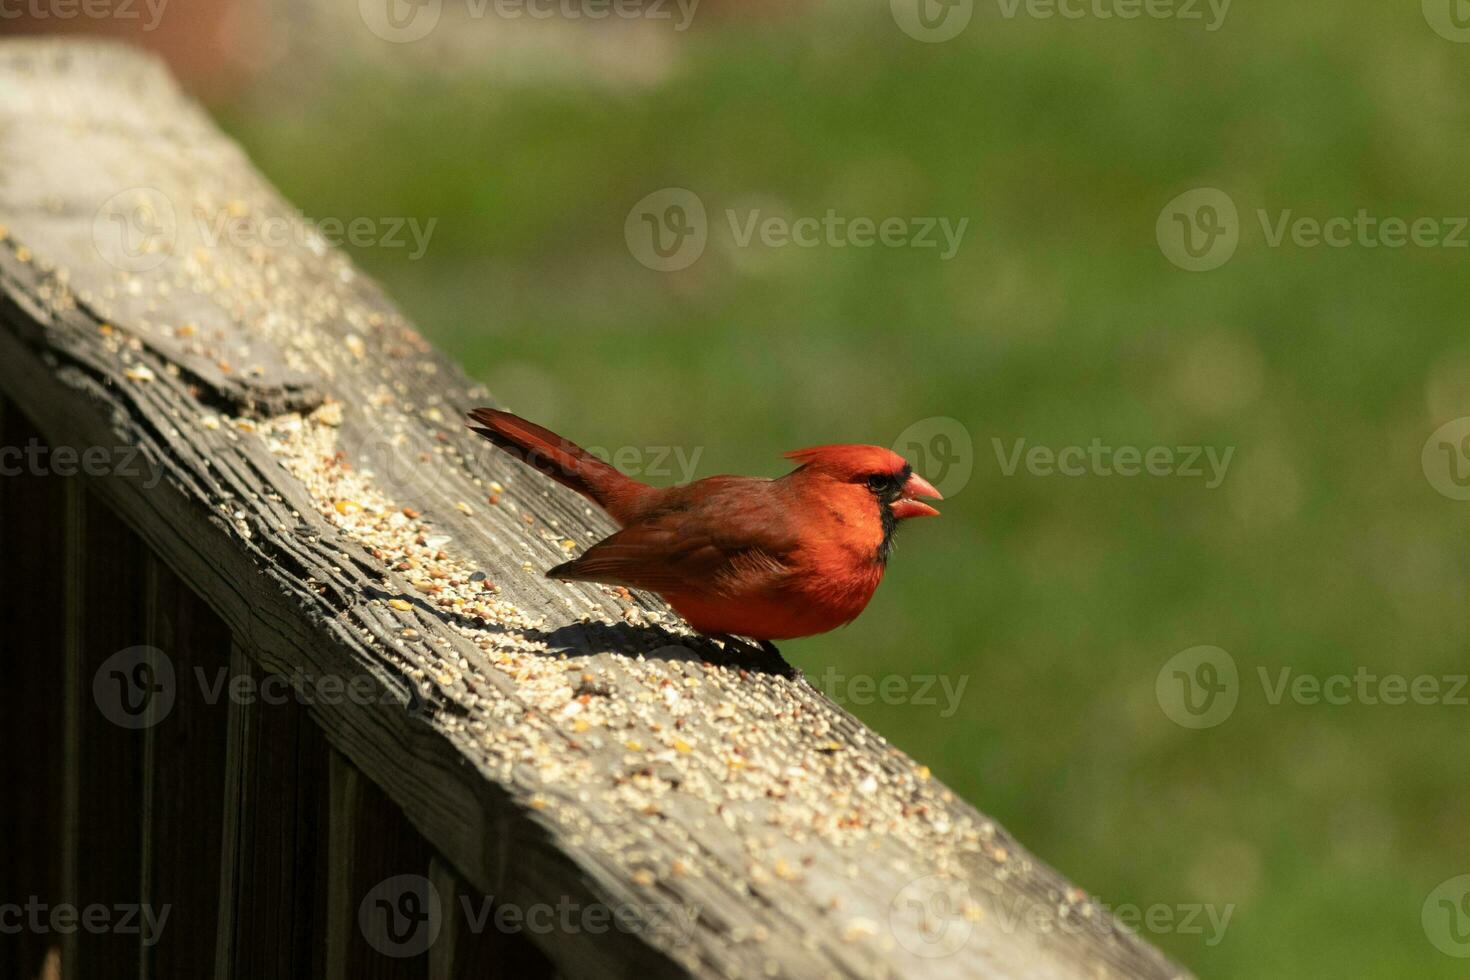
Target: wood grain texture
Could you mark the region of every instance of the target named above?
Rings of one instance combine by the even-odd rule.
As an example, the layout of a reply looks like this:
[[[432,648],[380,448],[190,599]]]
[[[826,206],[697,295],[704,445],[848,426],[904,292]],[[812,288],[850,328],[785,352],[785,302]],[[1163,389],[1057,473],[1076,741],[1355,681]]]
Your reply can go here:
[[[323,936],[328,872],[327,816],[329,801],[328,745],[317,727],[311,723],[303,706],[289,700],[279,704],[237,697],[230,699],[223,852],[216,976],[273,980],[323,976]],[[259,690],[267,676],[237,647],[232,651],[233,677],[243,679],[246,689]]]
[[[329,875],[326,980],[428,980],[430,950],[442,933],[446,910],[428,877],[432,852],[391,801],[337,753],[332,753],[328,857]]]
[[[79,668],[76,683],[77,805],[74,844],[76,848],[74,904],[81,909],[100,906],[112,910],[138,903],[142,870],[144,725],[155,702],[149,669],[140,674],[127,651],[138,648],[144,633],[143,579],[146,556],[138,538],[91,493],[83,493],[72,517],[80,525],[68,531],[76,536],[80,549],[68,549],[68,584],[78,615],[67,622],[67,631],[78,643]],[[137,978],[143,939],[138,918],[116,928],[79,928],[74,934],[76,965],[68,974],[102,978]]]
[[[216,955],[221,877],[229,703],[221,684],[231,665],[231,643],[227,630],[209,608],[156,559],[149,558],[147,643],[170,658],[178,691],[169,713],[146,730],[144,883],[142,899],[155,908],[169,908],[168,925],[156,942],[145,947],[144,977],[207,977],[212,973]]]
[[[509,918],[496,919],[497,909],[492,898],[480,893],[456,874],[452,867],[436,856],[430,862],[429,880],[445,910],[440,934],[429,950],[429,980],[490,980],[503,977],[530,980],[548,980],[557,976],[554,965],[529,937],[554,922],[555,910],[542,910],[531,923]]]
[[[693,636],[660,602],[599,587],[548,582],[540,573],[611,530],[581,499],[483,445],[461,425],[463,410],[494,401],[438,353],[343,256],[321,242],[154,63],[115,48],[5,41],[0,53],[0,386],[51,436],[82,446],[138,447],[142,471],[98,480],[98,491],[217,613],[258,668],[306,679],[310,717],[468,884],[503,905],[573,907],[569,924],[530,937],[566,976],[675,976],[1177,977],[1184,974],[912,760],[844,712],[777,657]],[[251,240],[274,221],[293,230],[283,245]]]
[[[0,686],[0,741],[8,750],[0,754],[0,798],[25,804],[6,807],[12,834],[0,852],[0,895],[8,902],[25,902],[33,895],[50,903],[62,900],[65,886],[61,876],[64,815],[64,773],[66,674],[65,654],[58,625],[63,619],[66,498],[57,480],[23,468],[0,479],[0,547],[8,555],[27,559],[0,562],[0,660],[7,682]],[[0,976],[30,978],[43,976],[48,954],[59,964],[61,936],[25,930],[0,940]],[[0,423],[0,445],[23,447],[40,439],[40,433],[12,406],[6,405]]]

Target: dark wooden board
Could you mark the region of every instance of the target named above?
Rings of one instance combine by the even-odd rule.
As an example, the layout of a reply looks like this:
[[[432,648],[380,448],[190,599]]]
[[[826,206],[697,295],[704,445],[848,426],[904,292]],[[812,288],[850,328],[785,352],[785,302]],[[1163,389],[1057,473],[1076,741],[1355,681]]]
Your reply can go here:
[[[145,948],[144,977],[206,977],[212,973],[216,956],[226,781],[226,762],[229,713],[228,678],[231,668],[231,640],[225,625],[168,568],[151,558],[146,589],[149,609],[148,643],[171,659],[177,691],[170,712],[149,729],[145,765],[145,902],[170,909],[168,923],[157,943]]]
[[[67,773],[76,783],[76,823],[68,846],[74,849],[75,885],[70,901],[80,909],[101,906],[110,911],[139,902],[142,861],[144,725],[159,702],[153,688],[167,686],[142,659],[129,654],[145,646],[144,581],[146,556],[140,540],[92,493],[82,492],[68,516],[67,585],[69,596],[67,640],[77,644],[75,761]],[[71,935],[76,947],[76,965],[66,973],[104,980],[138,977],[145,919],[139,914],[130,925],[119,918],[117,928],[81,928]]]
[[[226,941],[218,943],[219,977],[250,978],[322,977],[328,850],[329,775],[327,743],[302,706],[292,701],[279,704],[231,699],[230,737],[235,741],[227,776],[221,929]],[[237,650],[233,658],[232,676],[245,678],[258,687],[267,675]]]
[[[529,938],[535,931],[559,927],[555,919],[562,911],[550,909],[537,911],[530,922],[508,915],[498,918],[499,909],[492,898],[481,893],[458,876],[449,865],[436,856],[431,863],[429,877],[446,910],[441,934],[430,950],[429,980],[548,980],[557,976],[554,964]]]
[[[5,798],[11,836],[0,850],[0,894],[6,902],[25,903],[32,895],[51,904],[63,900],[65,886],[61,876],[64,808],[62,776],[64,769],[66,672],[59,625],[63,620],[64,582],[65,496],[60,480],[19,467],[20,472],[0,478],[0,546],[11,559],[0,563],[0,665],[7,682],[0,686],[0,766],[0,798]],[[60,935],[25,929],[0,941],[0,975],[30,980],[41,976],[49,952],[59,968]],[[13,407],[5,404],[0,422],[0,445],[22,447],[40,439],[39,431]]]
[[[428,980],[430,950],[440,937],[448,909],[428,877],[432,850],[407,822],[398,808],[375,786],[338,754],[333,752],[330,764],[330,815],[328,823],[327,980]]]

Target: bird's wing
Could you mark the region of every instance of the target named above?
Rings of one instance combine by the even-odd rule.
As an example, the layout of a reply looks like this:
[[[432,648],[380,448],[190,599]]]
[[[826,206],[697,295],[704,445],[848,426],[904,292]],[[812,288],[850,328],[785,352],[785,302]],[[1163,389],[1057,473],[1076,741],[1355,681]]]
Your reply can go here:
[[[655,592],[705,596],[732,596],[778,588],[791,570],[786,561],[798,545],[796,516],[772,481],[712,477],[670,497],[665,505],[593,546],[581,556],[546,573],[553,578],[621,585]]]

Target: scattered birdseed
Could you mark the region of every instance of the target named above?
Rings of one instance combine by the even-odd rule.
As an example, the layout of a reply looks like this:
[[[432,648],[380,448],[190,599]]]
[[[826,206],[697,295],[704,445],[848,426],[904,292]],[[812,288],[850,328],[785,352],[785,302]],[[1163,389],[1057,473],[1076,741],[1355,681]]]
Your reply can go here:
[[[341,538],[328,544],[379,565],[385,590],[419,595],[449,616],[438,623],[426,609],[409,630],[395,623],[384,652],[426,692],[459,703],[464,713],[434,720],[452,740],[564,833],[645,888],[657,883],[650,834],[681,853],[669,877],[715,882],[744,896],[758,875],[771,887],[806,889],[850,872],[853,879],[902,864],[909,880],[951,865],[964,853],[1005,853],[995,829],[983,852],[980,828],[945,805],[943,788],[902,756],[874,755],[875,738],[815,696],[806,684],[702,661],[593,651],[553,654],[543,637],[553,625],[507,601],[482,567],[484,556],[439,530],[419,506],[391,498],[372,476],[372,460],[353,459],[338,441],[343,430],[319,410],[308,417],[284,415],[258,425],[258,435]],[[545,542],[514,536],[503,546],[519,555],[510,565],[538,578],[547,566],[547,551],[573,539],[567,534],[547,534]],[[844,941],[883,944],[877,919],[858,916],[841,928]],[[693,837],[705,819],[731,833],[738,851],[715,851]],[[655,618],[637,605],[617,614],[591,603],[583,618],[605,623],[619,614],[632,624]],[[846,908],[882,918],[892,895],[873,903],[853,892]],[[378,395],[338,409],[342,412],[413,411],[388,394],[387,408],[371,408]],[[675,639],[651,638],[648,650],[678,642],[688,629],[675,617],[663,617]],[[635,599],[627,589],[605,590],[610,608]],[[416,606],[403,597],[386,601],[398,613],[413,613]],[[225,421],[242,434],[257,429],[244,418]],[[833,865],[830,848],[844,849],[854,860]],[[789,851],[814,838],[823,840],[822,849]],[[587,596],[587,587],[568,585],[567,595]]]
[[[328,401],[313,413],[313,418],[317,421],[328,426],[337,427],[341,425],[343,420],[342,406],[340,402]]]

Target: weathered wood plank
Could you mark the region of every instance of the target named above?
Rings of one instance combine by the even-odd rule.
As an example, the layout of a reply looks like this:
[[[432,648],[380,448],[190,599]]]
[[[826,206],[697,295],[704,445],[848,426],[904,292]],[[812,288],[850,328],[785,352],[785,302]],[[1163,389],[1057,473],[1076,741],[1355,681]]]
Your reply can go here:
[[[440,937],[446,911],[428,878],[431,850],[389,799],[338,753],[331,752],[331,799],[328,841],[329,895],[328,903],[326,980],[428,980],[429,950]]]
[[[0,768],[0,798],[23,803],[5,808],[13,833],[0,852],[0,894],[6,902],[26,903],[32,895],[51,904],[62,900],[65,889],[62,872],[66,671],[59,627],[63,621],[65,500],[60,478],[35,472],[12,454],[0,482],[0,549],[12,559],[0,563],[0,662],[7,682],[0,686]],[[61,935],[25,929],[0,941],[0,975],[30,979],[45,975],[48,956],[53,970],[60,968]],[[23,450],[32,443],[39,445],[40,433],[12,406],[4,405],[0,421],[0,446]]]
[[[317,727],[311,723],[304,708],[291,700],[277,704],[239,696],[231,698],[231,738],[237,743],[231,761],[239,760],[226,796],[234,821],[225,825],[225,851],[234,855],[233,865],[222,877],[231,889],[221,903],[233,916],[219,927],[225,939],[218,944],[222,975],[242,978],[288,978],[321,975],[321,944],[326,862],[326,820],[328,801],[327,746]],[[267,674],[236,648],[232,677],[241,679],[241,690],[259,690]]]
[[[227,700],[226,746],[222,777],[223,787],[217,916],[215,931],[215,954],[212,974],[215,980],[230,980],[233,976],[240,882],[243,869],[242,844],[249,758],[249,744],[252,737],[252,706],[239,699]],[[248,676],[250,672],[249,659],[232,641],[229,656],[231,676]]]
[[[547,980],[556,976],[555,966],[527,937],[533,930],[558,927],[555,918],[561,911],[548,908],[533,911],[533,922],[525,924],[519,914],[513,918],[503,915],[499,921],[493,898],[482,894],[462,880],[452,868],[436,856],[431,862],[429,879],[444,908],[443,926],[429,953],[429,980],[488,980],[501,977]]]
[[[63,662],[62,713],[62,817],[58,830],[60,838],[60,893],[57,899],[75,907],[80,900],[81,823],[83,768],[84,652],[84,584],[86,493],[79,480],[71,479],[62,485],[62,517],[63,613],[59,628]],[[64,975],[71,976],[79,971],[77,934],[63,932],[59,946],[60,964]]]
[[[231,663],[230,634],[218,617],[157,559],[149,559],[148,643],[171,660],[176,692],[171,711],[146,730],[145,797],[144,900],[156,908],[169,908],[168,926],[157,943],[144,947],[143,977],[206,977],[212,973],[216,954],[226,783],[226,745],[229,716],[228,680]]]
[[[74,441],[141,446],[150,468],[141,478],[104,481],[109,500],[222,618],[262,668],[365,683],[369,698],[316,697],[310,716],[472,886],[508,905],[566,904],[618,913],[631,928],[595,932],[581,924],[532,937],[565,974],[882,975],[1172,978],[1180,972],[988,820],[795,674],[778,658],[693,636],[659,603],[595,587],[548,582],[538,573],[610,528],[580,500],[476,442],[458,422],[463,408],[490,400],[430,346],[342,256],[309,240],[297,217],[153,64],[115,49],[0,43],[0,219],[0,383],[46,430]],[[285,246],[265,248],[203,234],[222,215],[250,229],[281,221],[301,233]]]
[[[68,521],[68,640],[73,644],[75,749],[75,847],[74,888],[70,902],[80,909],[101,906],[108,910],[108,928],[78,928],[74,935],[76,974],[100,978],[137,978],[145,917],[133,917],[130,925],[112,926],[113,910],[139,904],[143,816],[142,777],[145,730],[170,695],[170,681],[158,672],[158,661],[145,645],[143,583],[146,555],[138,538],[91,493],[78,488]]]

